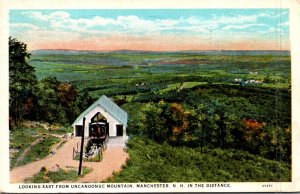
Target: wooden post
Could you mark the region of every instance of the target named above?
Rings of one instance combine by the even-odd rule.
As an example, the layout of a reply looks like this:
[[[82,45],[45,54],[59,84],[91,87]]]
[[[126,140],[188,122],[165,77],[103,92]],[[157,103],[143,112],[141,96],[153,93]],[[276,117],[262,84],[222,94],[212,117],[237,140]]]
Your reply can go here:
[[[86,119],[84,116],[83,121],[82,136],[81,140],[80,155],[80,160],[79,164],[78,175],[82,174],[81,173],[82,166],[83,154],[84,139],[85,124],[85,119]]]

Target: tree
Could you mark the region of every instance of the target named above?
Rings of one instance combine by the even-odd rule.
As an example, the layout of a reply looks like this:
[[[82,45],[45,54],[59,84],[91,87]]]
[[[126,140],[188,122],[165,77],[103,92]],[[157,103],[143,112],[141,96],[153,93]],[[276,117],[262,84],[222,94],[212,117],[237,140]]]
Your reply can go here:
[[[36,112],[36,119],[46,121],[51,123],[54,122],[58,122],[63,123],[67,121],[67,116],[65,113],[58,97],[58,87],[60,83],[55,77],[47,77],[39,82],[34,89],[34,93],[38,100],[37,99],[37,104],[35,112]]]
[[[196,146],[200,146],[201,148],[201,153],[205,146],[211,145],[215,146],[215,144],[217,144],[218,139],[218,135],[217,133],[218,127],[215,121],[214,108],[210,105],[212,104],[204,103],[204,102],[197,105],[197,106],[192,109],[191,114],[189,120],[190,124],[190,128],[192,136],[194,136],[194,141],[193,145]]]
[[[142,110],[143,112],[143,117],[142,115],[141,121],[143,124],[142,129],[144,134],[150,138],[160,143],[167,140],[168,134],[168,132],[166,124],[167,123],[165,119],[162,115],[164,110],[163,109],[160,105],[156,105],[152,103],[149,103],[144,106]]]
[[[185,111],[183,106],[179,103],[172,103],[167,106],[165,111],[164,112],[164,117],[166,118],[168,130],[170,134],[169,141],[173,144],[180,144],[187,141],[187,136],[189,127],[189,123],[187,117],[188,114]]]
[[[37,83],[37,79],[34,73],[35,73],[34,67],[30,66],[25,59],[29,59],[30,55],[27,51],[27,46],[25,43],[21,42],[14,38],[9,37],[9,92],[10,96],[9,100],[10,108],[10,117],[14,119],[16,126],[18,120],[21,119],[25,112],[25,104],[27,99],[31,97],[32,87]],[[26,111],[29,112],[27,105]]]
[[[40,120],[46,121],[52,123],[54,122],[59,123],[70,123],[74,121],[78,115],[92,103],[92,100],[86,91],[79,91],[76,86],[66,82],[61,82],[54,77],[48,77],[39,81],[34,88],[34,94],[37,99],[37,102],[35,108],[35,119]]]
[[[34,67],[29,65],[26,60],[29,59],[30,55],[27,51],[27,47],[25,43],[21,42],[14,38],[9,37],[9,87],[10,97],[9,101],[10,105],[10,129],[11,127],[11,120],[14,119],[16,125],[20,119],[24,118],[32,120],[41,120],[49,122],[68,123],[73,122],[78,115],[92,103],[92,100],[86,91],[81,91],[76,88],[76,86],[71,84],[72,83],[61,82],[54,77],[47,77],[40,81],[37,80]]]

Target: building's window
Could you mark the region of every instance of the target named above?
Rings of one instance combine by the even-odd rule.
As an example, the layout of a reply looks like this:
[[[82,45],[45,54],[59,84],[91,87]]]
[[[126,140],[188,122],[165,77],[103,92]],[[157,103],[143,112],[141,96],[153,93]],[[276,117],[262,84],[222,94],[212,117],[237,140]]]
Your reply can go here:
[[[116,125],[117,136],[123,136],[123,125]]]

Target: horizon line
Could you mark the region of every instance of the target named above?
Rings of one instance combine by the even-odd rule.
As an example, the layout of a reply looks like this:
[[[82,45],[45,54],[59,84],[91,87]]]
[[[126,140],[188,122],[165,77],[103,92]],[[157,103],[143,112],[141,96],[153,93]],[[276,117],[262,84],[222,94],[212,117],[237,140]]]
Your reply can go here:
[[[264,49],[260,50],[261,49],[241,49],[243,50],[235,49],[221,49],[199,50],[145,50],[125,49],[107,50],[98,50],[88,49],[84,50],[78,49],[36,49],[32,50],[29,50],[29,52],[36,51],[81,51],[100,52],[116,52],[120,51],[145,52],[194,52],[213,51],[291,51],[291,49],[267,49],[269,50]]]

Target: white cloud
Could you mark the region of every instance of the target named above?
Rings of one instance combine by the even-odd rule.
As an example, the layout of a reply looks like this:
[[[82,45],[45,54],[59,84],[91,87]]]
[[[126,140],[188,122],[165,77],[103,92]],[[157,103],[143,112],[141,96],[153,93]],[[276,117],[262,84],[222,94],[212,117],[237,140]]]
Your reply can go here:
[[[285,21],[287,22],[283,22],[279,24],[280,26],[284,27],[288,27],[289,25],[289,21]]]
[[[54,12],[50,14],[49,13],[49,18],[52,19],[62,19],[62,20],[66,19],[70,17],[70,14],[67,12],[61,11],[57,11],[55,12]]]
[[[274,19],[282,17],[288,14],[290,12],[286,11],[278,10],[275,12],[267,12],[258,14],[257,17],[262,17]]]
[[[244,28],[249,27],[252,25],[257,25],[257,19],[260,17],[268,17],[269,15],[265,13],[261,13],[263,14],[246,15],[228,16],[218,16],[214,15],[211,19],[205,20],[201,18],[193,17],[188,18],[186,21],[188,24],[200,26],[204,29],[207,30],[215,30],[222,27],[224,29],[223,25],[228,25],[230,26],[224,28],[227,29],[231,29],[229,28],[236,29],[240,29]]]
[[[276,28],[272,27],[269,29],[269,33],[272,33],[274,37],[279,36],[283,36],[288,32],[285,31],[281,28]]]
[[[252,23],[257,21],[257,15],[251,15],[247,16],[241,15],[236,16],[238,17],[233,17],[223,16],[215,20],[216,23],[221,24],[240,24],[252,22]]]
[[[264,24],[246,24],[242,25],[228,25],[222,28],[224,30],[240,29],[246,29],[252,27],[268,27],[268,25]]]
[[[123,16],[119,16],[116,18],[108,18],[100,16],[95,16],[92,18],[73,18],[68,12],[62,11],[57,11],[46,14],[36,11],[31,12],[25,12],[24,15],[33,18],[50,23],[49,24],[46,29],[57,32],[64,31],[69,31],[81,34],[82,36],[95,35],[105,35],[114,33],[129,34],[158,35],[164,32],[170,32],[179,34],[182,33],[210,36],[212,32],[215,35],[231,31],[229,30],[244,29],[261,26],[269,27],[268,25],[262,23],[258,24],[258,18],[266,18],[275,17],[277,13],[267,12],[256,14],[248,15],[220,16],[212,15],[213,17],[209,19],[205,19],[200,17],[191,17],[185,18],[181,17],[177,19],[156,19],[154,20],[141,18],[135,15]],[[285,22],[281,26],[286,26],[289,24]],[[281,12],[281,15],[287,13]],[[40,26],[41,29],[44,28],[44,26]]]
[[[177,20],[166,19],[162,20],[156,20],[156,22],[159,22],[161,26],[169,27],[172,26],[179,24],[179,21]]]
[[[109,18],[105,18],[98,16],[93,17],[95,18],[89,19],[85,19],[81,18],[77,20],[69,20],[70,22],[71,23],[75,25],[84,25],[88,27],[97,26],[104,26],[110,24],[114,24],[115,22],[115,20]]]
[[[35,11],[32,11],[28,12],[23,12],[23,15],[28,16],[28,17],[40,20],[46,21],[50,18],[48,16],[43,14],[40,12]]]
[[[109,18],[105,18],[100,16],[96,16],[90,19],[85,18],[81,18],[75,19],[71,18],[69,13],[61,11],[57,11],[49,14],[43,14],[40,12],[34,11],[32,12],[24,12],[23,14],[31,18],[43,21],[48,21],[53,30],[64,29],[68,29],[76,31],[83,31],[85,27],[85,29],[93,27],[103,27],[109,25],[114,27],[119,28],[125,32],[147,33],[151,33],[156,32],[162,30],[166,30],[179,29],[179,26],[175,26],[181,23],[187,23],[187,21],[185,20],[178,21],[178,20],[167,19],[147,20],[134,15],[124,16],[119,16],[115,19]]]
[[[49,14],[44,14],[41,12],[35,11],[32,11],[28,12],[23,12],[23,15],[28,16],[28,17],[36,19],[45,21],[55,19],[66,19],[70,17],[70,14],[68,12],[60,11],[56,11]]]
[[[21,30],[26,30],[24,29],[29,30],[27,29],[32,30],[39,30],[39,27],[35,25],[27,23],[11,23],[10,26],[12,28],[21,28]]]

